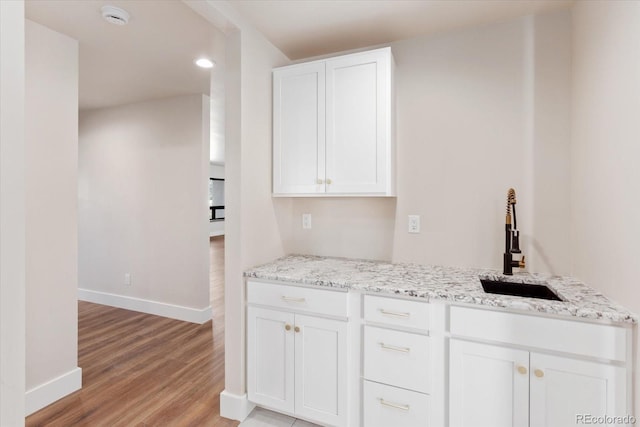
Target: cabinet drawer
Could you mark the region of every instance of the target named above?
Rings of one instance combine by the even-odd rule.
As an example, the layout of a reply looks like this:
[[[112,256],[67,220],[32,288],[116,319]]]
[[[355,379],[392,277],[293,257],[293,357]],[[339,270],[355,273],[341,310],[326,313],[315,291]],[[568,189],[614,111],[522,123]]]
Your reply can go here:
[[[364,327],[364,375],[366,379],[425,393],[429,393],[429,368],[430,364],[429,351],[429,337],[415,334],[368,326]]]
[[[367,321],[411,328],[427,331],[429,324],[429,303],[368,295],[364,295],[364,318]]]
[[[392,426],[413,427],[427,427],[429,415],[429,396],[427,395],[398,388],[364,380],[364,394],[363,401],[364,427],[388,427]]]
[[[615,326],[552,318],[454,306],[450,310],[450,331],[453,336],[460,337],[466,337],[502,343],[519,345],[570,353],[612,360],[626,361],[627,329]]]
[[[288,285],[272,284],[252,281],[248,281],[247,286],[247,300],[249,304],[255,304],[282,308],[293,309],[299,311],[333,316],[348,317],[348,292],[314,289],[292,285]]]

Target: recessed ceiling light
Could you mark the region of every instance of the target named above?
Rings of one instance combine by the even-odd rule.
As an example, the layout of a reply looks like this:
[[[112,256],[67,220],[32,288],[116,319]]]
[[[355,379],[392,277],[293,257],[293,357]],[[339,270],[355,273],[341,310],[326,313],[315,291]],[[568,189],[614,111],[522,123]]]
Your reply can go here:
[[[105,20],[110,23],[117,25],[122,26],[128,23],[130,16],[128,12],[120,8],[108,5],[106,5],[101,8],[102,15]]]
[[[206,58],[200,58],[195,61],[195,64],[202,68],[210,68],[214,67],[215,63],[211,60]]]

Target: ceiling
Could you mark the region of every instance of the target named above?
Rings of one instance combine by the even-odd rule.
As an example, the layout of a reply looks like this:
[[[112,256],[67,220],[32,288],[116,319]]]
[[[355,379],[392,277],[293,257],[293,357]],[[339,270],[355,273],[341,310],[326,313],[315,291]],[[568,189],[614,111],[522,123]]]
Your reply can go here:
[[[151,99],[190,94],[209,94],[210,71],[195,66],[193,62],[197,57],[204,56],[214,57],[214,38],[222,36],[211,24],[180,1],[119,0],[107,1],[85,0],[58,0],[54,1],[26,0],[26,17],[56,31],[67,35],[79,41],[79,101],[80,109],[97,108],[131,103]],[[123,8],[131,14],[129,25],[119,26],[107,23],[101,16],[101,7],[107,4]]]
[[[234,0],[229,2],[242,16],[250,22],[290,59],[294,60],[392,42],[438,32],[491,23],[560,8],[569,8],[573,0],[380,0],[374,1],[352,0]]]
[[[222,33],[181,0],[25,0],[27,18],[79,41],[79,109],[100,108],[186,94],[210,94],[210,71],[196,67],[193,62],[196,57],[207,56],[217,60],[216,47],[224,46]],[[293,60],[388,43],[393,41],[493,22],[570,6],[574,0],[241,0],[219,1],[208,0],[229,7],[264,34],[271,42]],[[123,26],[112,25],[102,19],[100,8],[107,4],[123,8],[131,14],[129,25]],[[214,147],[222,145],[212,140],[211,161],[218,161],[221,156]]]
[[[80,109],[97,108],[186,94],[209,93],[210,72],[194,66],[193,60],[201,55],[215,58],[215,38],[223,36],[217,29],[180,0],[58,0],[54,1],[26,0],[26,17],[78,40],[80,48],[79,62],[80,80]],[[227,3],[265,35],[271,42],[293,60],[381,44],[438,32],[488,23],[570,6],[572,0],[347,0],[232,0]],[[100,8],[107,4],[123,8],[131,14],[130,24],[123,26],[111,25],[101,18]]]

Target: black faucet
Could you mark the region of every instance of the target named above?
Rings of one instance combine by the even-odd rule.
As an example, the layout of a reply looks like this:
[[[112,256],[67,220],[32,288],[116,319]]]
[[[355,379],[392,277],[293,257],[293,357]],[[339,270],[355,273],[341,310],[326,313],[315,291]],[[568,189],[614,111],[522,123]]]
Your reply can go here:
[[[513,275],[513,267],[520,268],[525,268],[525,259],[524,254],[519,261],[513,259],[513,254],[520,254],[521,252],[519,245],[519,232],[517,228],[516,211],[515,207],[516,203],[515,189],[511,188],[508,190],[506,211],[505,230],[505,250],[503,258],[503,275]],[[512,211],[513,213],[513,227],[512,224]]]

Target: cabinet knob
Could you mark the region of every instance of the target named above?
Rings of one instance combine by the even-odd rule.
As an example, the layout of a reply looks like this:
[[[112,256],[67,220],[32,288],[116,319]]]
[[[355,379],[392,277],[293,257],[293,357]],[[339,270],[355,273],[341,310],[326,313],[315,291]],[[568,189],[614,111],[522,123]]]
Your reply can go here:
[[[539,378],[540,378],[544,377],[544,373],[543,371],[539,369],[535,369],[534,371],[534,375]]]
[[[527,368],[524,366],[519,366],[518,365],[517,370],[520,374],[527,374]]]
[[[323,182],[323,179],[318,178],[317,180],[317,184],[323,184],[324,180]]]
[[[301,332],[300,331],[300,327],[296,326],[295,325],[294,331],[297,333]]]
[[[287,324],[285,324],[285,329],[286,331],[290,331],[291,329],[291,325]]]
[[[332,180],[331,179],[327,179],[326,182],[326,183],[330,185],[331,183],[332,185]]]

